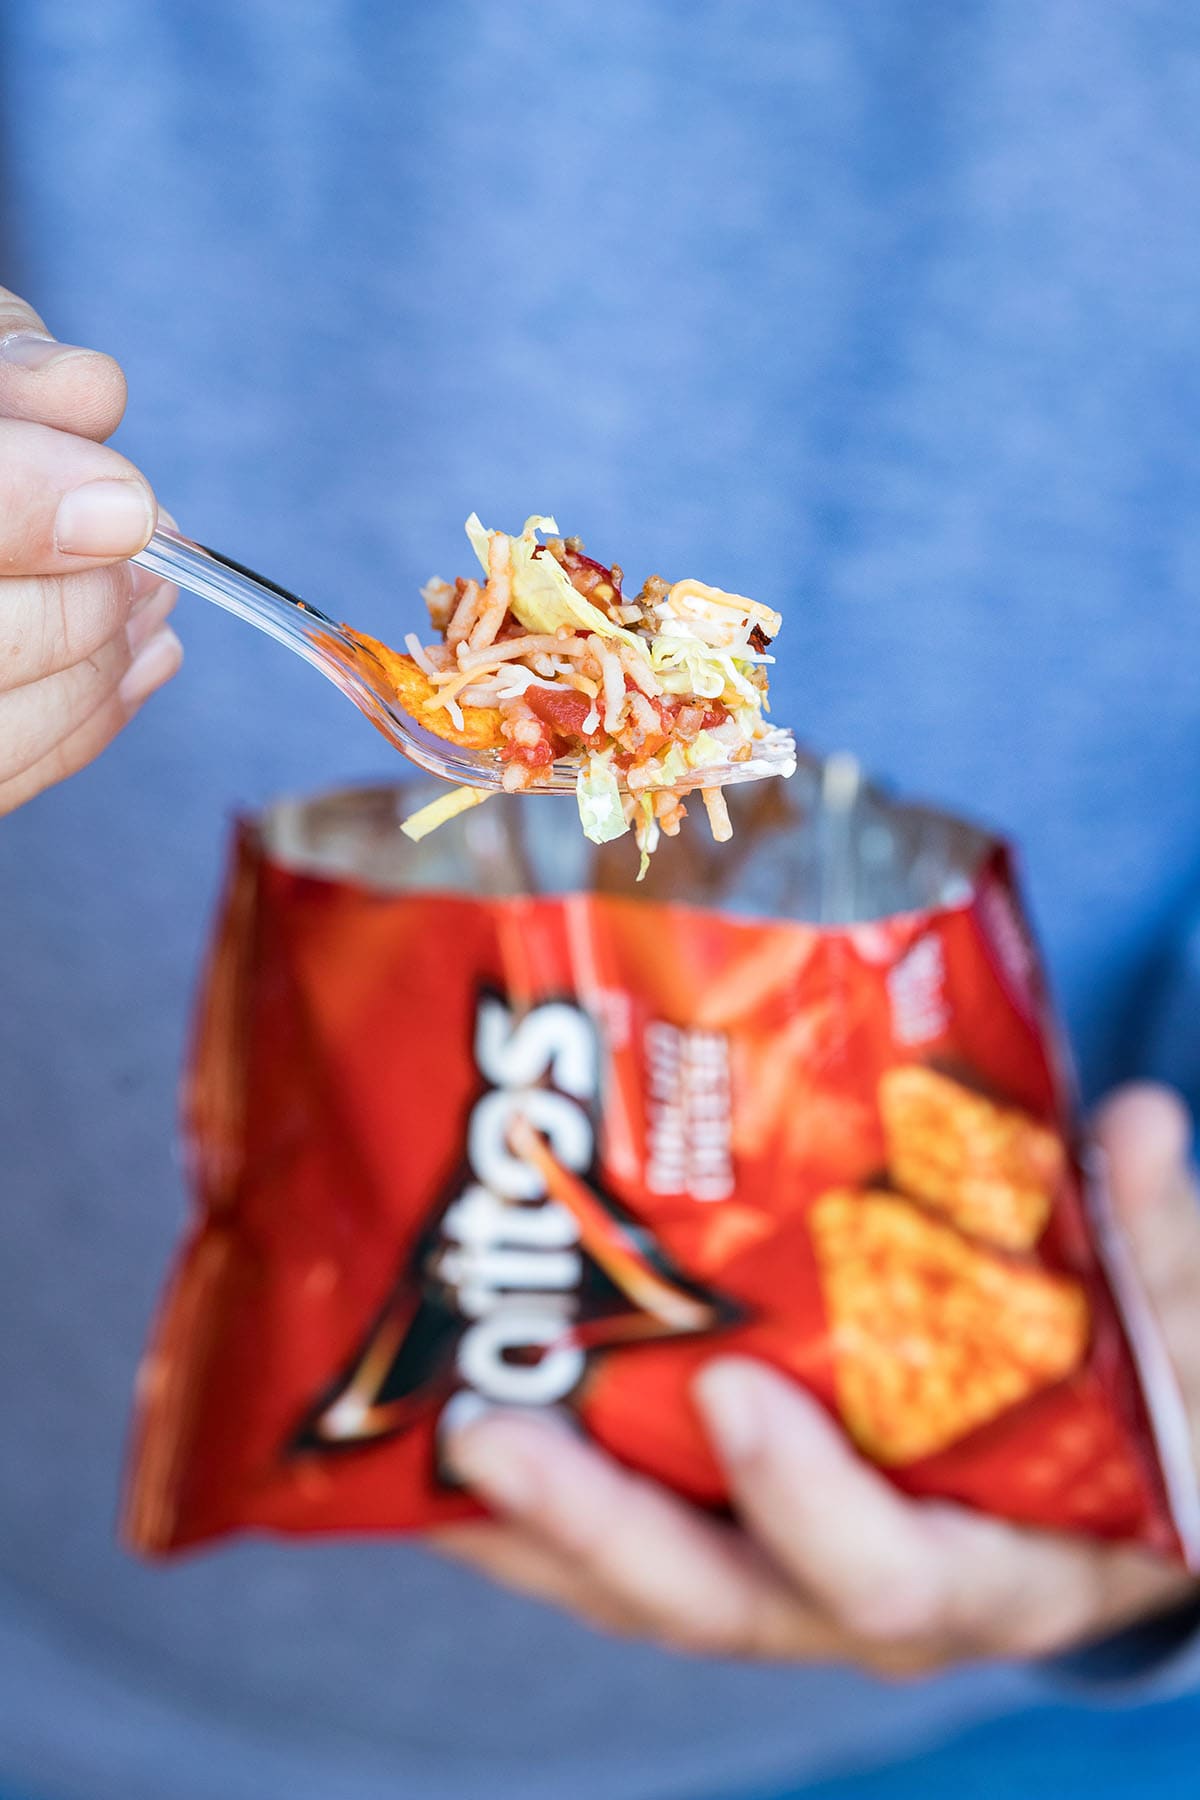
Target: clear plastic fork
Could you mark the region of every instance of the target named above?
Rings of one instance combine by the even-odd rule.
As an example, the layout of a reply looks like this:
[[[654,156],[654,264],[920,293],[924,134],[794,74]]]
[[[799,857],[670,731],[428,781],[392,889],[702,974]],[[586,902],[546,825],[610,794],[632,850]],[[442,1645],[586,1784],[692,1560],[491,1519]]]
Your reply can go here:
[[[400,707],[383,665],[353,631],[268,579],[160,524],[144,549],[132,559],[136,564],[215,604],[275,638],[329,678],[394,747],[424,771],[451,783],[491,791],[501,790],[504,764],[497,751],[466,749],[441,738]],[[722,786],[791,772],[795,765],[795,746],[790,732],[776,729],[763,739],[754,757],[743,762],[690,772],[686,780],[670,784],[676,789]],[[578,764],[564,759],[540,776],[532,793],[575,793]]]

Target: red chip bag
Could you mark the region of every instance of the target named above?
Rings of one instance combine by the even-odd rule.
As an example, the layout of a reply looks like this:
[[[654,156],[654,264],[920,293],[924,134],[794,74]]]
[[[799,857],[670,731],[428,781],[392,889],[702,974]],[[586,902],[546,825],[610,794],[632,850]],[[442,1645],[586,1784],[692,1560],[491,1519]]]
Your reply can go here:
[[[1200,1530],[1179,1400],[1095,1179],[1084,1179],[1045,994],[1002,847],[961,823],[882,801],[841,765],[803,763],[789,790],[774,784],[741,795],[734,843],[716,848],[685,834],[660,849],[643,894],[617,845],[591,857],[553,801],[493,802],[414,849],[397,832],[408,803],[389,790],[279,808],[240,831],[201,1006],[185,1120],[197,1213],[143,1369],[125,1508],[125,1535],[142,1552],[170,1551],[241,1529],[303,1533],[418,1529],[478,1510],[439,1465],[439,1430],[453,1412],[488,1405],[568,1408],[597,1444],[698,1502],[719,1507],[726,1496],[688,1395],[697,1370],[718,1350],[758,1355],[810,1388],[901,1489],[953,1498],[1009,1519],[1198,1555]]]

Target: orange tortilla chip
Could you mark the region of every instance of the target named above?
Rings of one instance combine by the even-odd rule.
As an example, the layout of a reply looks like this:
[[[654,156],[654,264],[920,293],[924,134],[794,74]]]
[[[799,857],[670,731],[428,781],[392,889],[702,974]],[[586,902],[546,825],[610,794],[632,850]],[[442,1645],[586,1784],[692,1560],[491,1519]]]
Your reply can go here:
[[[1089,1309],[1082,1287],[1071,1278],[1018,1265],[965,1239],[905,1200],[888,1192],[839,1189],[826,1192],[812,1207],[811,1228],[831,1328],[838,1406],[849,1434],[873,1460],[885,1467],[912,1463],[938,1452],[1074,1370],[1086,1353],[1089,1331]]]
[[[459,729],[446,707],[430,707],[428,703],[436,696],[438,690],[414,659],[362,634],[355,634],[359,641],[385,669],[399,707],[436,735],[461,747],[476,749],[499,748],[504,742],[500,729],[501,717],[499,709],[467,706],[462,707],[463,727]]]
[[[879,1082],[879,1100],[891,1180],[894,1186],[946,1214],[960,1229],[1007,1249],[1027,1249],[1043,1231],[1066,1160],[1063,1144],[1057,1135],[1021,1111],[997,1105],[948,1078],[920,1065],[890,1069]]]

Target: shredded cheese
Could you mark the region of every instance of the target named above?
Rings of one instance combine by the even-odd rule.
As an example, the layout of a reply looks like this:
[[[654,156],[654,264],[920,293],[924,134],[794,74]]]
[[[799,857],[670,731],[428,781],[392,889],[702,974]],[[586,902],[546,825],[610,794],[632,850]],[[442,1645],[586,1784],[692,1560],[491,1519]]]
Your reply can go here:
[[[666,598],[666,607],[682,616],[687,616],[688,602],[704,604],[733,610],[760,624],[769,638],[778,635],[782,622],[782,616],[776,611],[744,596],[709,586],[692,578],[686,578],[672,585]]]
[[[411,841],[418,842],[448,821],[491,798],[489,791],[461,785],[418,810],[402,822],[401,830]]]
[[[701,793],[707,812],[714,841],[719,843],[729,841],[733,834],[732,824],[730,820],[724,795],[720,788],[704,788]]]

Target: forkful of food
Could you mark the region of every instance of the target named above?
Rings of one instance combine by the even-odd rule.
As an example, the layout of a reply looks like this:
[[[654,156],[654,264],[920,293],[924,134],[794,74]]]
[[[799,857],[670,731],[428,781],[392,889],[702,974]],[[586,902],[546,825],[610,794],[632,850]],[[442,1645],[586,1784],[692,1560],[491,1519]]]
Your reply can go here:
[[[795,772],[793,735],[767,721],[767,672],[781,615],[762,604],[689,578],[671,584],[651,575],[636,595],[626,594],[622,569],[590,559],[578,539],[561,537],[554,518],[531,516],[518,536],[485,529],[474,514],[465,525],[481,576],[429,582],[423,590],[435,641],[407,634],[403,653],[335,621],[276,584],[161,525],[134,561],[267,632],[322,670],[404,756],[454,789],[407,819],[404,830],[415,839],[497,792],[575,793],[584,834],[599,844],[633,830],[645,867],[662,834],[675,835],[685,814],[685,796],[699,790],[716,840],[731,836],[724,786]]]

